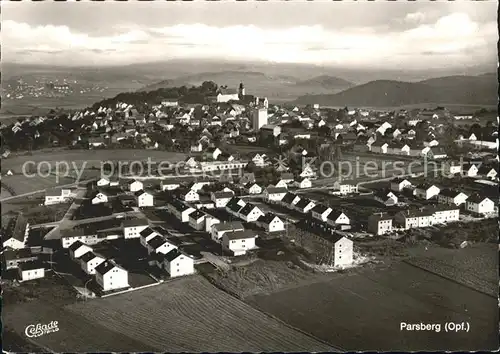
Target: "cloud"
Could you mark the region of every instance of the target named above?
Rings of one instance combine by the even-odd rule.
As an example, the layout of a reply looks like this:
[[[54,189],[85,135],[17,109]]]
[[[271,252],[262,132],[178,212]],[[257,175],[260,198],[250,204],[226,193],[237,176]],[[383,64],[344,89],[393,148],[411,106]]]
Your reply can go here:
[[[455,65],[474,64],[478,61],[495,60],[496,23],[474,23],[466,13],[453,13],[438,19],[431,23],[425,23],[425,14],[418,12],[406,14],[403,21],[414,23],[411,28],[401,31],[376,31],[370,27],[332,29],[317,25],[282,28],[266,28],[253,25],[241,25],[220,27],[203,24],[184,24],[161,27],[115,26],[116,34],[100,36],[77,32],[66,26],[35,26],[13,21],[4,21],[1,32],[5,59],[15,61],[17,53],[24,51],[50,53],[50,61],[61,64],[72,63],[76,65],[94,63],[117,64],[178,58],[207,58],[243,60],[262,60],[278,62],[305,63],[359,67],[387,67],[402,66],[408,68],[444,67],[449,65],[451,55]],[[39,62],[45,59],[41,54]]]
[[[421,23],[426,19],[426,15],[424,13],[420,12],[412,12],[414,13],[409,13],[405,16],[403,21],[407,23],[411,23],[412,24],[417,23]]]

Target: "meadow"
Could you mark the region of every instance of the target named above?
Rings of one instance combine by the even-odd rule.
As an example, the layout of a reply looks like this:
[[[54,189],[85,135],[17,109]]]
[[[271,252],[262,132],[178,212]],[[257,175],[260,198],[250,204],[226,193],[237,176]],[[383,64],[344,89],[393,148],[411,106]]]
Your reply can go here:
[[[289,327],[214,287],[206,280],[200,276],[192,276],[144,289],[107,298],[56,306],[49,301],[25,303],[7,307],[3,319],[10,329],[20,334],[24,333],[24,328],[31,323],[47,323],[54,320],[59,321],[60,331],[36,338],[33,344],[59,352],[119,351],[216,352],[227,352],[332,351],[334,348]]]
[[[341,346],[347,350],[407,351],[438,350],[491,350],[498,347],[498,315],[496,299],[441,277],[404,263],[395,263],[383,271],[366,268],[361,272],[353,273],[327,281],[265,295],[259,295],[246,299],[248,303],[263,311],[271,314],[291,325],[306,331],[323,340]],[[408,332],[400,331],[400,322],[413,323],[441,323],[443,330],[439,332]],[[465,321],[470,322],[470,332],[448,333],[444,331],[444,323],[448,321],[460,322]]]
[[[453,250],[444,254],[437,255],[433,254],[426,256],[414,257],[407,260],[408,263],[420,268],[451,280],[473,288],[486,294],[496,297],[498,294],[498,246],[493,243],[483,243],[470,246],[463,249]]]

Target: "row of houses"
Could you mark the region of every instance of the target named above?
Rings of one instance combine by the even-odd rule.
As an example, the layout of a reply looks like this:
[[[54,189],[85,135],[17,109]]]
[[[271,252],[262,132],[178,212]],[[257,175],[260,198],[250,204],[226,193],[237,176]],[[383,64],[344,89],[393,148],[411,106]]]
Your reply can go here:
[[[380,154],[389,154],[410,156],[421,157],[425,157],[429,159],[443,159],[447,157],[447,153],[444,149],[440,147],[435,145],[421,146],[410,145],[405,143],[399,142],[393,142],[389,143],[382,141],[376,141],[368,145],[369,151]]]
[[[333,227],[339,227],[346,228],[350,223],[350,219],[342,209],[335,210],[324,204],[313,201],[307,198],[303,198],[294,193],[288,192],[279,202],[279,204],[289,209],[298,211],[303,214],[307,214],[310,212],[313,218],[317,220],[325,223]]]
[[[69,248],[69,252],[71,259],[79,265],[85,273],[95,277],[96,282],[104,292],[108,291],[129,288],[128,275],[128,271],[118,265],[115,261],[106,259],[105,257],[94,251],[92,247],[80,241],[75,241]]]
[[[451,222],[455,222],[459,220],[460,211],[459,207],[452,205],[439,205],[424,208],[407,210],[401,211],[393,215],[386,213],[377,213],[370,216],[367,225],[368,231],[376,235],[381,235],[392,232],[395,229],[402,229],[406,230],[416,228],[428,227],[437,224],[443,224]]]
[[[448,188],[442,189],[435,185],[430,183],[423,183],[413,187],[412,183],[409,180],[401,178],[396,178],[390,181],[390,189],[395,192],[400,192],[406,189],[413,189],[412,194],[416,197],[422,199],[429,200],[434,198],[440,204],[459,206],[465,204],[465,210],[477,215],[486,215],[495,211],[495,203],[489,197],[476,193],[469,195],[461,191]],[[397,196],[393,193],[389,193],[385,196],[395,201],[395,203],[385,205],[392,205],[397,204]],[[377,193],[375,199],[382,198],[384,194],[382,192],[380,197]]]
[[[16,249],[8,248],[2,252],[2,265],[4,272],[13,269],[17,269],[19,281],[21,282],[45,277],[45,264],[40,260],[39,255],[35,254],[30,248],[22,248]]]

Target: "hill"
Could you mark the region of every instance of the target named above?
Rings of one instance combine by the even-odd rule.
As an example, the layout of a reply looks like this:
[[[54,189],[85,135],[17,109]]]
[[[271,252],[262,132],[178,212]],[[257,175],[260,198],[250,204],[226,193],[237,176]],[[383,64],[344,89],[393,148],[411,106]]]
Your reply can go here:
[[[311,87],[311,86],[315,87],[318,86],[322,87],[326,89],[335,90],[340,90],[338,89],[344,90],[355,86],[355,84],[346,80],[340,78],[327,75],[322,75],[309,79],[296,82],[296,86],[306,87],[307,86]]]
[[[347,106],[370,107],[393,107],[426,103],[443,104],[497,105],[498,86],[495,73],[476,76],[452,76],[435,78],[413,83],[407,82],[387,80],[377,80],[353,87],[335,94],[308,95],[300,97],[294,102],[300,104],[311,104],[318,103],[325,106]]]
[[[178,87],[185,86],[190,87],[199,85],[205,81],[212,81],[220,85],[227,85],[228,87],[237,88],[242,81],[245,85],[247,93],[267,97],[271,99],[293,99],[299,96],[310,93],[327,93],[336,92],[354,86],[351,82],[331,76],[325,75],[318,76],[307,80],[301,80],[294,76],[281,74],[270,74],[257,71],[243,71],[229,70],[231,71],[206,72],[183,76],[171,79],[165,80],[143,87],[138,91],[150,91],[162,88]]]

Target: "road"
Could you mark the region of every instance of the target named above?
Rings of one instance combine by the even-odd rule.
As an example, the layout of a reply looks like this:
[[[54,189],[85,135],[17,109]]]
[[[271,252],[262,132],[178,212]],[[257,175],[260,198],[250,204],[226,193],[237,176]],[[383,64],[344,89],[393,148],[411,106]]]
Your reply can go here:
[[[110,215],[92,218],[77,220],[71,220],[74,211],[80,206],[75,202],[83,197],[87,191],[83,189],[79,189],[75,197],[75,200],[69,208],[61,220],[57,221],[33,225],[29,226],[34,229],[38,228],[55,227],[50,232],[45,235],[44,239],[49,240],[60,239],[60,231],[70,229],[83,224],[98,222],[113,219],[115,219],[119,216],[125,217],[134,216],[139,216],[143,214],[139,211],[135,210],[121,213],[115,213]]]

